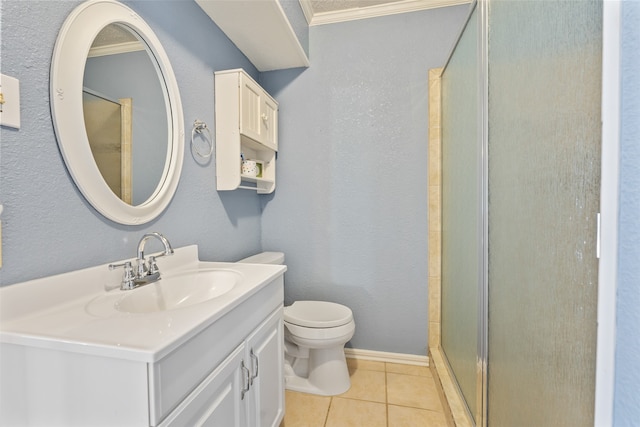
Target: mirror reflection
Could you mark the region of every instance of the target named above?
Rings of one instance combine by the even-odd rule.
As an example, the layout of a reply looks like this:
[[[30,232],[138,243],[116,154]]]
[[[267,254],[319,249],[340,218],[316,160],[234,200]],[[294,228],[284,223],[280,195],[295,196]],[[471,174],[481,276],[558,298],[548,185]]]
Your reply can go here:
[[[138,206],[151,198],[162,183],[168,158],[171,131],[168,124],[164,84],[159,75],[157,63],[138,35],[126,26],[119,24],[110,24],[101,30],[94,40],[86,61],[83,85],[83,105],[85,126],[94,159],[105,181],[114,193],[127,204]]]

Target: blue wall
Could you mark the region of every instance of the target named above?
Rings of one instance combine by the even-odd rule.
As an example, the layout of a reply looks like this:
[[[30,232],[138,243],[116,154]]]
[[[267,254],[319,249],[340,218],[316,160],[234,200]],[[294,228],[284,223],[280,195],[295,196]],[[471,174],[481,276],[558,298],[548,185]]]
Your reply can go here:
[[[468,12],[468,5],[314,27],[310,27],[310,69],[261,73],[261,83],[280,103],[280,128],[277,192],[264,202],[262,243],[265,249],[285,251],[288,267],[285,289],[286,302],[303,299],[316,299],[340,302],[353,309],[357,330],[351,344],[354,348],[424,355],[427,351],[427,196],[428,70],[443,65]]]
[[[0,271],[0,284],[5,285],[134,256],[137,243],[144,232],[157,230],[165,234],[175,248],[198,243],[203,260],[234,260],[261,250],[260,198],[254,193],[242,191],[218,193],[215,188],[215,162],[197,163],[189,147],[192,123],[197,118],[205,121],[214,130],[214,70],[243,67],[257,79],[257,70],[193,1],[144,1],[127,3],[147,21],[162,43],[171,61],[179,86],[184,112],[185,134],[185,157],[181,180],[174,199],[160,218],[145,226],[122,226],[105,219],[85,201],[68,174],[56,142],[49,108],[49,67],[56,37],[65,18],[79,2],[75,1],[27,1],[3,0],[1,4],[2,51],[1,72],[20,79],[22,128],[18,130],[2,127],[0,131],[0,201],[4,206],[2,217],[3,265]]]
[[[640,180],[640,1],[624,1],[622,5],[621,82],[621,103],[620,180],[619,252],[616,347],[616,378],[615,387],[614,422],[616,426],[640,426]]]
[[[70,178],[56,144],[49,107],[49,65],[57,34],[65,18],[79,1],[30,1],[2,0],[2,72],[21,79],[22,129],[1,128],[0,201],[3,205],[3,266],[0,270],[0,284],[5,285],[134,256],[137,242],[146,231],[159,230],[177,247],[197,243],[203,260],[234,260],[264,249],[283,250],[288,258],[287,299],[318,298],[339,301],[353,307],[358,325],[353,347],[404,353],[426,354],[427,328],[427,70],[442,66],[467,11],[464,6],[316,27],[310,31],[311,69],[279,71],[258,76],[258,72],[192,0],[126,2],[145,19],[162,42],[174,69],[182,97],[186,134],[185,160],[180,184],[172,203],[158,219],[145,226],[122,226],[105,219],[86,202]],[[213,71],[241,67],[260,79],[280,102],[281,149],[278,166],[278,188],[274,196],[259,197],[254,193],[241,191],[218,193],[215,189],[215,162],[197,162],[188,146],[191,125],[197,117],[214,127]]]

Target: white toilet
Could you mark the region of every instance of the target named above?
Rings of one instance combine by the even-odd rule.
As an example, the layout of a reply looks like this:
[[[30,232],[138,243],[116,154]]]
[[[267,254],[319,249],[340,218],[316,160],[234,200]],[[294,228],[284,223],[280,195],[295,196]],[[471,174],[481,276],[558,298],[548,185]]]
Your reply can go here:
[[[319,301],[297,301],[284,309],[285,361],[285,387],[290,390],[326,396],[341,394],[350,389],[350,380],[343,347],[353,336],[355,328],[352,312],[349,308],[336,303]],[[284,264],[284,254],[280,252],[264,252],[238,261],[244,263],[267,264]]]

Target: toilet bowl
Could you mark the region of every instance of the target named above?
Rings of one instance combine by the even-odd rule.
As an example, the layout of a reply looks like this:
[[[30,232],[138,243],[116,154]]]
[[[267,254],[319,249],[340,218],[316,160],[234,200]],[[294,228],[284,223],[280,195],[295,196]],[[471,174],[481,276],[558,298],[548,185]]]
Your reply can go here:
[[[345,393],[350,387],[350,380],[343,346],[352,338],[355,331],[355,324],[351,310],[345,306],[331,302],[319,301],[298,301],[284,308],[285,388],[289,390],[327,396]],[[284,264],[284,254],[277,252],[264,252],[239,261],[245,263]]]
[[[355,323],[350,309],[342,305],[330,302],[318,301],[296,301],[290,306],[284,308],[285,343],[285,387],[291,390],[322,395],[334,395],[346,392],[350,387],[350,380],[344,353],[344,346],[353,336],[355,329]]]

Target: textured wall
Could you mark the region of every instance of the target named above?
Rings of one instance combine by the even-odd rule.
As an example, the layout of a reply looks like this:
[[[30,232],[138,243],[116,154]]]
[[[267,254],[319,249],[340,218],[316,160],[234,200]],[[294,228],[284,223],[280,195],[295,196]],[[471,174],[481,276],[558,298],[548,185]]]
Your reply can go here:
[[[4,285],[99,264],[135,255],[137,242],[144,232],[157,230],[165,234],[175,247],[199,244],[202,260],[234,260],[260,250],[260,199],[255,193],[240,191],[219,194],[215,189],[215,162],[199,163],[192,156],[189,144],[192,123],[197,118],[206,121],[214,131],[213,71],[243,67],[257,78],[257,71],[193,1],[144,1],[126,3],[144,18],[164,45],[176,75],[183,104],[185,128],[185,157],[181,181],[173,201],[158,219],[144,226],[122,226],[105,219],[86,202],[69,176],[56,143],[49,106],[49,67],[54,44],[59,30],[66,16],[80,2],[72,1],[29,1],[1,0],[2,73],[20,79],[22,129],[0,128],[0,201],[4,206],[2,217],[3,265],[0,271],[0,284]]]
[[[428,69],[443,65],[468,11],[468,5],[342,23],[310,27],[310,69],[262,73],[261,82],[280,102],[280,150],[278,160],[278,187],[274,195],[266,200],[263,216],[263,248],[286,252],[288,269],[285,284],[286,302],[303,299],[329,300],[345,304],[354,310],[356,331],[350,346],[363,349],[425,355],[427,351],[427,195]]]
[[[640,68],[640,2],[624,0],[622,8],[621,81],[622,85],[621,98],[620,184],[619,241],[619,254],[616,345],[616,378],[615,389],[614,422],[615,426],[640,426],[640,335],[638,329],[640,325],[640,76],[638,72]]]

